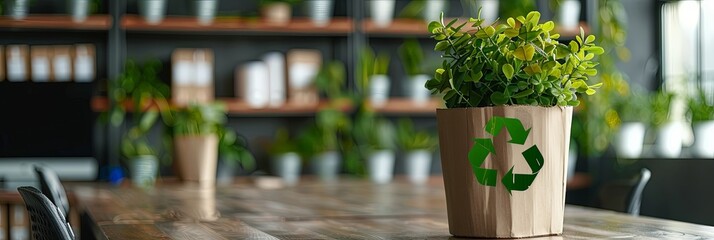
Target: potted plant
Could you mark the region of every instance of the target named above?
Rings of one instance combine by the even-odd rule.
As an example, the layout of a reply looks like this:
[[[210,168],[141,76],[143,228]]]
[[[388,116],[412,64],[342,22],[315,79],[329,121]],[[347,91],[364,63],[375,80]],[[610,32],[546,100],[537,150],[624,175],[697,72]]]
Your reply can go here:
[[[577,30],[580,24],[581,0],[551,0],[551,6],[555,9],[557,9],[557,17],[558,23],[563,29],[570,30]]]
[[[383,28],[388,27],[392,23],[395,11],[395,6],[396,0],[369,0],[370,6],[370,16],[372,20],[376,27]]]
[[[426,22],[437,21],[438,21],[441,13],[446,11],[448,1],[440,0],[427,0],[423,3],[425,4],[423,10],[423,18]]]
[[[430,169],[433,151],[436,146],[436,140],[430,133],[421,131],[416,131],[413,126],[413,123],[408,119],[403,119],[399,121],[397,129],[396,140],[397,144],[404,154],[405,171],[410,182],[417,184],[421,184],[428,180]]]
[[[650,107],[652,111],[650,123],[653,128],[657,130],[657,135],[655,145],[655,151],[659,156],[669,158],[675,158],[680,156],[683,138],[683,132],[684,130],[680,123],[670,120],[670,111],[671,103],[674,97],[672,93],[659,92],[652,95],[650,101]]]
[[[292,15],[292,5],[296,4],[300,2],[300,0],[260,0],[261,13],[266,23],[274,25],[283,25],[287,24],[290,20]]]
[[[708,100],[706,93],[700,88],[697,92],[696,95],[688,99],[688,110],[692,121],[695,139],[693,150],[694,155],[701,158],[714,158],[714,148],[712,148],[710,144],[714,141],[714,106]]]
[[[166,123],[170,123],[172,119],[167,98],[169,97],[169,87],[159,79],[158,74],[161,64],[157,61],[149,61],[142,68],[132,61],[127,61],[124,71],[117,80],[110,82],[109,95],[115,103],[110,110],[109,115],[110,123],[116,127],[121,127],[125,121],[127,109],[126,102],[130,100],[134,112],[131,118],[129,131],[125,133],[121,143],[121,152],[128,165],[133,184],[138,187],[150,187],[154,185],[158,171],[159,161],[156,150],[152,145],[148,137],[149,132],[160,117]]]
[[[288,131],[285,129],[279,129],[276,134],[272,143],[268,146],[267,151],[271,158],[272,169],[274,174],[282,178],[285,184],[289,186],[296,185],[299,181],[301,169],[301,160],[298,152],[298,148],[294,142],[290,137]]]
[[[363,83],[360,85],[368,87],[368,98],[372,106],[379,107],[383,106],[389,98],[390,87],[391,83],[388,74],[389,64],[390,58],[389,54],[382,52],[376,57],[373,51],[368,47],[363,50],[361,58],[362,78]]]
[[[480,18],[489,23],[494,21],[498,18],[499,14],[499,0],[461,0],[462,7],[463,11],[463,17],[467,19],[476,16],[480,16]]]
[[[565,188],[572,112],[572,107],[579,104],[578,93],[592,95],[601,84],[588,85],[588,78],[597,74],[595,56],[603,53],[604,49],[594,44],[595,36],[586,36],[583,32],[567,45],[558,42],[559,35],[553,32],[555,24],[551,21],[540,24],[540,12],[533,11],[524,16],[509,18],[502,24],[492,25],[479,17],[457,26],[455,21],[429,23],[428,30],[436,41],[435,50],[442,52],[443,64],[425,86],[434,93],[443,93],[447,109],[437,109],[437,122],[439,130],[439,142],[446,195],[450,234],[461,237],[510,238],[562,234]],[[463,28],[467,23],[471,26],[468,30]]]
[[[225,107],[222,103],[202,104],[191,103],[187,107],[176,110],[174,114],[174,122],[172,126],[173,130],[175,159],[176,167],[179,177],[183,182],[190,183],[196,183],[203,187],[215,186],[219,144],[219,137],[218,135],[226,121]]]
[[[219,3],[219,0],[194,0],[194,6],[195,12],[199,25],[211,25],[215,18]]]
[[[615,139],[615,148],[617,156],[623,158],[639,158],[642,152],[646,130],[646,122],[649,117],[649,95],[638,91],[632,91],[630,95],[618,101],[616,106],[621,123]]]
[[[329,24],[333,14],[334,2],[333,0],[309,0],[305,2],[306,13],[310,18],[315,26],[321,27],[325,27]]]
[[[32,2],[31,0],[5,0],[5,5],[3,6],[5,11],[5,15],[9,16],[14,20],[21,20],[27,17],[28,13],[29,13],[29,9]]]
[[[240,168],[246,171],[252,171],[255,167],[255,159],[253,155],[247,147],[247,141],[244,139],[239,137],[233,129],[223,127],[218,130],[219,140],[219,155],[217,167],[217,184],[227,185],[233,183],[233,179],[236,174],[237,169]]]
[[[97,11],[100,4],[100,0],[67,0],[68,13],[71,15],[74,22],[84,22],[89,14]]]
[[[138,0],[138,7],[140,15],[144,18],[145,22],[151,25],[155,25],[161,23],[166,14],[166,8],[167,0]]]
[[[392,125],[387,119],[377,118],[374,113],[363,107],[356,114],[353,135],[356,140],[362,154],[366,159],[366,171],[371,181],[375,183],[381,184],[390,182],[393,177],[393,171],[395,162],[394,143],[394,130]]]
[[[407,79],[403,84],[403,88],[407,96],[413,101],[418,104],[425,104],[431,96],[428,90],[424,88],[425,83],[430,79],[429,75],[425,74],[424,59],[424,54],[420,44],[417,40],[411,39],[405,41],[399,48],[399,55],[406,73],[407,73]]]
[[[329,181],[336,179],[340,169],[341,161],[338,144],[340,135],[346,131],[351,124],[349,118],[340,110],[333,108],[330,108],[319,111],[316,115],[315,124],[301,135],[299,143],[304,156],[310,159],[311,165],[313,172],[317,174],[321,180]]]

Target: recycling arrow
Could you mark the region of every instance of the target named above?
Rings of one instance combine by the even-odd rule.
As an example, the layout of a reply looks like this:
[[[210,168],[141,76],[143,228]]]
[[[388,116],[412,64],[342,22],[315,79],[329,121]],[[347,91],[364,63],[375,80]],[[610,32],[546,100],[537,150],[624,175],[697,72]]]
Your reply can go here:
[[[544,164],[544,158],[536,145],[534,145],[521,153],[532,171],[532,174],[513,174],[514,166],[504,175],[501,182],[510,194],[513,191],[524,191],[528,189],[537,176]],[[487,186],[496,186],[497,176],[497,170],[482,168],[482,166],[489,154],[496,154],[494,145],[492,139],[488,138],[476,138],[472,147],[468,154],[468,159],[472,167],[476,180],[481,184]],[[501,131],[505,127],[512,139],[507,142],[513,144],[524,145],[531,129],[525,129],[519,119],[495,116],[487,122],[484,130],[493,136],[497,136]]]

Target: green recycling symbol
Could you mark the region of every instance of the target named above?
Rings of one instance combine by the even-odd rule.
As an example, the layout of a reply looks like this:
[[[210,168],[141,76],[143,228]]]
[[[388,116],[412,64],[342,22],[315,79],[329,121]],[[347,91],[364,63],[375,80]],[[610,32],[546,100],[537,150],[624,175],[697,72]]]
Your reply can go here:
[[[535,179],[544,164],[544,159],[536,144],[521,153],[532,171],[532,174],[513,174],[514,165],[504,176],[501,181],[510,194],[513,191],[526,191]],[[474,138],[475,143],[467,155],[477,181],[481,184],[487,186],[496,186],[497,176],[497,170],[482,168],[481,166],[485,161],[489,154],[496,154],[492,139],[490,138]],[[524,145],[531,129],[526,130],[519,119],[495,116],[488,121],[485,127],[485,131],[496,137],[505,126],[512,139],[507,143]]]

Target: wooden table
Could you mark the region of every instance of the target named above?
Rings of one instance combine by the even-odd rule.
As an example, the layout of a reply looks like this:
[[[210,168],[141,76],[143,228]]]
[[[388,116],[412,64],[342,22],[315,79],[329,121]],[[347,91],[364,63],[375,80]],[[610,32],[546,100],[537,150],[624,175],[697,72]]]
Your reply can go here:
[[[69,186],[77,198],[80,209],[84,210],[97,239],[451,239],[448,229],[443,183],[439,177],[430,179],[429,183],[423,186],[414,186],[400,180],[387,185],[374,185],[364,180],[342,179],[336,182],[324,183],[303,179],[297,187],[266,189],[247,184],[209,189],[175,185],[161,186],[148,191],[124,187],[120,188],[99,184]],[[714,238],[714,227],[643,217],[635,217],[608,211],[571,206],[566,206],[564,235],[536,239],[605,238],[683,239],[692,238]]]

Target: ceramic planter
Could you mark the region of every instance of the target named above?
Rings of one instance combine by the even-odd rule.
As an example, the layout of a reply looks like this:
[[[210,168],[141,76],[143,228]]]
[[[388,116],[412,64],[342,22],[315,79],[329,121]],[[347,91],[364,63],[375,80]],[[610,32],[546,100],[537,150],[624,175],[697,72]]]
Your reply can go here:
[[[85,21],[89,13],[89,4],[90,0],[69,0],[68,3],[68,7],[69,13],[72,17],[73,22],[81,22]]]
[[[624,122],[620,127],[615,139],[615,147],[617,156],[623,158],[640,158],[643,148],[644,140],[646,129],[646,125],[641,122]]]
[[[282,178],[285,184],[289,186],[295,186],[299,181],[301,169],[301,160],[299,154],[292,152],[272,156],[272,161],[273,173],[278,176]]]
[[[4,9],[5,15],[9,16],[14,20],[19,20],[23,19],[27,16],[29,12],[29,8],[30,0],[6,0],[5,3],[5,7]]]
[[[239,164],[234,161],[228,160],[222,157],[220,157],[217,164],[216,181],[216,185],[228,185],[232,184],[236,175]]]
[[[489,24],[493,22],[498,18],[499,6],[499,0],[461,0],[464,13],[464,17],[468,19],[470,17],[476,18],[478,15],[479,9],[481,9],[481,18],[485,20],[485,22]]]
[[[711,121],[698,122],[694,123],[693,128],[694,132],[695,140],[694,144],[692,148],[694,155],[701,158],[714,158],[714,147],[712,147],[712,143],[714,143],[714,121],[710,120]]]
[[[137,187],[144,188],[152,187],[155,185],[156,177],[158,173],[158,160],[155,156],[151,155],[143,155],[141,156],[137,156],[130,160],[129,168],[132,180],[133,185]]]
[[[196,15],[199,25],[211,25],[214,21],[218,6],[219,0],[194,0]]]
[[[388,27],[392,22],[394,14],[395,6],[395,0],[371,0],[370,11],[372,20],[376,26],[381,28]]]
[[[291,5],[287,3],[280,2],[276,2],[262,6],[261,11],[263,17],[267,24],[278,25],[286,25],[290,21],[292,13]]]
[[[446,195],[449,231],[453,235],[459,237],[502,238],[516,238],[562,234],[563,224],[566,176],[568,168],[568,154],[572,114],[572,107],[504,106],[497,107],[442,109],[437,109],[437,122],[439,130],[441,161]]]
[[[339,173],[340,167],[340,154],[335,151],[328,151],[315,156],[311,159],[312,167],[313,172],[323,181],[331,181],[336,179]]]
[[[387,183],[391,181],[393,177],[393,172],[395,160],[394,152],[391,150],[376,150],[369,155],[367,162],[367,171],[369,175],[371,181],[375,183],[382,184]]]
[[[426,22],[437,21],[439,21],[442,12],[445,12],[445,10],[447,2],[446,0],[425,0],[425,4],[423,12],[423,17]]]
[[[176,154],[175,159],[178,167],[179,177],[183,182],[190,183],[195,183],[201,186],[215,186],[218,152],[218,139],[216,135],[209,135],[207,136],[177,136],[174,140],[174,146]]]
[[[390,80],[388,75],[374,75],[370,77],[369,84],[369,99],[372,105],[378,107],[384,105],[389,97],[390,85]]]
[[[432,158],[432,152],[428,150],[412,150],[405,153],[404,160],[405,172],[409,181],[415,184],[421,184],[425,183],[428,179],[430,173],[430,169]]]
[[[579,26],[580,14],[581,8],[581,4],[580,0],[561,0],[558,12],[559,25],[564,29],[573,30],[577,29]]]
[[[333,0],[310,0],[305,3],[307,15],[309,16],[313,23],[315,25],[319,27],[323,27],[329,24],[333,14]]]
[[[681,153],[684,131],[682,124],[678,122],[671,122],[665,124],[658,129],[658,132],[655,145],[655,149],[658,156],[668,158],[675,158],[679,157]]]
[[[140,14],[148,24],[155,25],[161,23],[166,14],[166,8],[167,0],[139,0],[139,6],[138,4]]]
[[[426,83],[430,78],[429,76],[424,74],[417,75],[411,76],[405,81],[403,86],[404,88],[405,95],[415,103],[419,105],[426,104],[430,98],[431,95],[429,90],[424,87]]]

